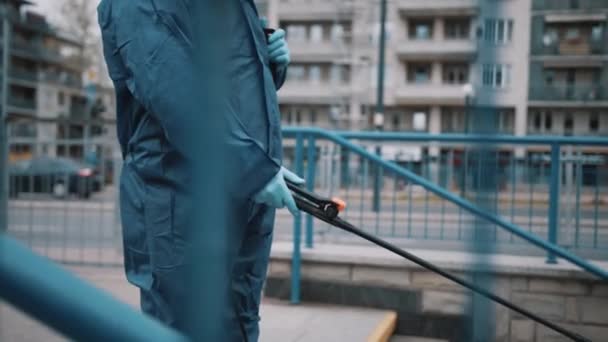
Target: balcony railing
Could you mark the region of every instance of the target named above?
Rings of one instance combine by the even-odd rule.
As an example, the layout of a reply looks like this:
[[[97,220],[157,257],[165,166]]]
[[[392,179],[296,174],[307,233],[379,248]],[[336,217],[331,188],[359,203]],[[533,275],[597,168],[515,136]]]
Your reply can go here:
[[[413,83],[406,83],[398,86],[395,93],[396,100],[398,103],[425,104],[429,103],[438,104],[464,104],[465,94],[462,89],[463,85],[425,83],[421,84]]]
[[[532,86],[530,89],[530,100],[551,101],[576,101],[583,102],[604,101],[608,101],[608,95],[606,92],[606,88],[600,85],[588,85],[580,86],[576,85],[572,86],[566,85],[561,85],[551,86],[544,85],[540,86]]]
[[[308,1],[307,2],[299,1],[282,2],[279,8],[279,14],[282,20],[288,19],[301,20],[332,20],[337,17],[342,18],[349,18],[353,16],[354,12],[354,8],[353,1],[349,0],[316,0],[312,2]]]
[[[605,0],[533,0],[532,7],[533,10],[576,10],[580,9],[582,10],[607,9],[608,5]]]
[[[316,82],[312,81],[304,81],[288,80],[279,92],[279,98],[284,103],[297,102],[301,101],[307,103],[333,103],[339,101],[340,96],[345,96],[351,93],[351,88],[349,83],[333,83],[325,81],[320,81]]]
[[[479,6],[478,0],[435,0],[431,1],[409,0],[397,0],[396,3],[397,8],[407,15],[422,15],[431,13],[435,14],[466,15],[472,14],[476,12]]]
[[[82,86],[82,81],[80,78],[64,74],[58,74],[54,73],[42,72],[40,75],[40,81],[65,85],[70,87],[81,88]]]
[[[326,40],[321,42],[309,42],[311,41],[293,42],[290,43],[290,49],[292,56],[295,61],[331,61],[348,56],[351,50],[351,44],[342,40],[338,41],[332,41]]]
[[[15,53],[27,56],[29,58],[35,59],[39,59],[55,63],[58,63],[66,60],[66,57],[59,52],[48,48],[38,42],[30,42],[22,40],[14,40],[12,43],[12,48]]]
[[[439,58],[447,60],[464,60],[472,58],[476,53],[477,48],[475,42],[469,39],[455,40],[415,40],[411,39],[399,42],[398,53],[401,58]]]
[[[35,72],[25,70],[21,70],[15,69],[9,72],[11,73],[9,74],[12,79],[21,80],[19,81],[37,82],[38,80],[38,74]]]
[[[587,41],[589,42],[574,45],[564,42],[548,45],[543,44],[542,40],[540,38],[532,47],[532,54],[537,55],[571,56],[577,56],[600,55],[608,54],[608,49],[603,41],[593,40]]]
[[[19,109],[35,110],[36,108],[36,104],[35,100],[16,97],[9,97],[8,101],[8,105],[14,107],[21,108]]]

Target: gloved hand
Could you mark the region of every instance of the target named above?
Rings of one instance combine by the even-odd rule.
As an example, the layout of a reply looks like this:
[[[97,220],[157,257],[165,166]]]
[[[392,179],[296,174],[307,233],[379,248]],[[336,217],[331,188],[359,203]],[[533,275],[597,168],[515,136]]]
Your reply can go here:
[[[268,39],[268,49],[270,61],[275,64],[281,67],[287,66],[291,62],[290,56],[290,52],[287,43],[285,39],[285,31],[282,29],[277,29]],[[267,28],[267,19],[261,17],[260,21],[263,28]]]
[[[290,56],[290,52],[287,43],[285,39],[285,31],[282,29],[278,29],[269,37],[268,42],[269,57],[271,62],[283,67],[288,65],[291,61]]]
[[[262,190],[254,196],[253,201],[260,204],[264,204],[278,209],[283,208],[286,206],[293,216],[299,216],[299,211],[292,195],[285,182],[285,178],[294,183],[300,185],[305,183],[305,180],[297,176],[297,175],[283,167],[280,170]]]

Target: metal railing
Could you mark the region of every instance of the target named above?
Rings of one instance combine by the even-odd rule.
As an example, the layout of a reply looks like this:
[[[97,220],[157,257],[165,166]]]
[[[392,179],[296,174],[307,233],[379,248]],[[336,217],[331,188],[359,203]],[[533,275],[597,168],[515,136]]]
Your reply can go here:
[[[608,8],[608,5],[605,0],[533,0],[532,5],[532,10],[583,10],[604,9]]]
[[[0,249],[4,255],[0,259],[0,274],[3,280],[0,286],[0,298],[17,307],[29,315],[41,321],[46,325],[74,340],[91,341],[186,341],[185,337],[155,320],[146,316],[82,280],[48,260],[35,254],[27,248],[5,234],[0,232]]]
[[[530,87],[530,100],[561,101],[579,101],[583,102],[598,101],[608,101],[608,94],[604,86],[598,85],[552,85],[554,86],[544,85],[536,86],[534,85]]]
[[[608,239],[604,232],[608,227],[604,199],[607,178],[604,174],[607,161],[600,156],[590,156],[584,148],[608,149],[608,139],[588,138],[434,135],[409,133],[331,132],[313,128],[285,128],[287,165],[306,178],[309,189],[342,196],[350,205],[343,217],[376,235],[402,241],[428,241],[439,243],[469,239],[472,233],[471,222],[476,219],[486,220],[494,225],[495,239],[492,243],[522,246],[520,238],[548,251],[549,262],[561,257],[602,278],[608,279],[607,272],[563,249],[605,251]],[[84,339],[103,336],[110,340],[178,340],[182,338],[100,294],[44,259],[33,254],[7,236],[0,236],[0,248],[13,258],[0,260],[0,272],[11,280],[0,286],[1,296],[67,335]],[[115,221],[104,221],[103,217],[115,218],[114,205],[114,194],[87,202],[65,200],[49,201],[44,197],[18,194],[9,203],[9,234],[23,240],[33,249],[50,258],[66,263],[102,260],[108,248],[103,243],[105,228],[114,233],[119,224]],[[533,150],[526,158],[499,152],[492,160],[504,177],[496,191],[495,203],[497,215],[485,212],[471,203],[468,198],[475,196],[481,165],[488,165],[469,145],[481,143]],[[305,244],[311,248],[318,239],[327,238],[334,231],[316,223],[309,217],[294,219],[293,285],[299,284],[300,251],[303,222],[305,226]],[[80,141],[31,142],[33,154],[49,156],[51,151],[77,154],[86,150],[86,145],[99,143]],[[371,189],[376,171],[380,173],[382,197],[374,200]],[[128,329],[112,319],[117,311],[121,313],[121,321],[142,328]],[[55,301],[55,289],[71,288],[70,293],[61,295],[61,303]],[[566,240],[564,234],[566,225],[575,229],[574,240]],[[382,142],[383,156],[368,151]],[[565,220],[564,212],[574,208],[574,221]],[[62,305],[61,316],[45,309]],[[36,294],[36,305],[20,302]],[[90,298],[91,305],[83,306],[79,298]],[[278,230],[286,227],[284,217],[279,219]],[[112,232],[109,242],[112,249],[117,239]],[[70,317],[79,316],[78,325],[71,324]],[[23,145],[27,141],[13,140],[11,145]],[[379,210],[373,211],[373,200],[379,201]],[[401,150],[390,150],[397,141]],[[573,190],[574,198],[564,195]],[[70,252],[72,248],[76,254],[54,254]],[[13,182],[11,189],[20,189]],[[434,149],[438,152],[435,156],[429,151]],[[584,170],[594,165],[594,171]],[[44,280],[37,281],[43,273]]]
[[[365,132],[330,132],[312,128],[288,128],[283,131],[286,138],[286,163],[308,180],[308,189],[332,196],[340,196],[350,205],[342,217],[369,232],[397,243],[435,248],[462,248],[475,236],[474,221],[479,220],[489,221],[493,239],[486,242],[497,245],[497,251],[535,255],[539,250],[531,248],[530,243],[546,251],[549,263],[556,262],[556,257],[563,258],[600,277],[608,279],[608,273],[572,253],[580,253],[588,257],[605,258],[608,245],[608,202],[604,197],[608,188],[608,139],[591,138],[442,135]],[[293,219],[293,233],[286,231],[288,216],[279,214],[277,237],[293,236],[294,249],[292,286],[299,284],[300,249],[302,235],[307,247],[312,248],[316,240],[335,242],[353,242],[349,237],[325,224],[315,223],[310,217]],[[470,199],[477,197],[483,169],[489,162],[494,164],[498,180],[492,203],[495,215],[475,206]],[[389,157],[370,152],[380,142],[383,149],[394,143],[402,143],[402,150]],[[482,160],[472,144],[491,144],[497,147],[496,153]],[[373,198],[374,178],[380,172],[380,198]],[[590,147],[602,150],[604,154],[591,156],[585,150]]]
[[[8,105],[10,106],[28,110],[35,110],[36,108],[36,101],[33,99],[28,99],[19,97],[15,97],[13,96],[8,98]]]
[[[8,234],[23,242],[34,251],[50,259],[66,264],[75,264],[115,266],[122,265],[122,256],[120,226],[118,218],[117,193],[116,185],[121,165],[120,153],[116,142],[112,139],[96,137],[64,140],[45,140],[38,138],[22,138],[10,137],[9,142],[9,156],[10,162],[7,170],[9,190],[8,213]],[[83,128],[72,123],[65,126],[73,130],[77,128],[81,130],[67,133],[82,133]]]
[[[583,44],[572,45],[565,42],[564,43],[556,42],[547,46],[540,38],[535,38],[532,45],[531,54],[534,56],[539,55],[562,56],[588,58],[593,55],[603,55],[607,53],[607,51],[605,44],[605,39],[595,40],[588,38],[587,42]]]

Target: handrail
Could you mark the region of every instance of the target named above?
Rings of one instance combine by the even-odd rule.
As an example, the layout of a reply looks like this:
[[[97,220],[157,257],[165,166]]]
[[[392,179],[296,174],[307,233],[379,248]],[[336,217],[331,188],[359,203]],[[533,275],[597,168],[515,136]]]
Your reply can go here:
[[[429,142],[462,143],[484,143],[526,145],[550,145],[554,144],[567,145],[581,145],[608,146],[608,139],[597,137],[575,137],[553,136],[526,136],[522,137],[507,135],[458,134],[432,134],[422,133],[388,132],[364,131],[357,132],[349,131],[331,131],[332,134],[348,139],[357,139],[375,141]],[[324,136],[328,131],[319,128],[311,127],[286,127],[282,129],[284,136],[294,136],[298,134]]]
[[[35,254],[12,238],[0,233],[0,297],[26,313],[70,338],[81,341],[187,341],[184,337],[151,318],[147,317],[74,276],[48,260]]]
[[[285,128],[283,132],[284,136],[302,136],[311,135],[326,139],[346,148],[364,158],[377,164],[403,178],[466,210],[476,216],[484,219],[498,226],[544,250],[568,261],[586,271],[604,280],[608,280],[608,271],[601,268],[567,251],[556,245],[546,241],[534,234],[528,232],[516,225],[506,221],[495,215],[487,212],[465,199],[461,198],[406,169],[392,162],[384,160],[379,156],[368,151],[362,147],[351,142],[345,137],[357,137],[380,138],[383,134],[368,132],[347,134],[338,132],[336,133],[316,128]],[[580,138],[562,138],[556,137],[550,140],[553,144],[562,143],[583,144],[584,141],[591,141],[604,145],[608,145],[608,139]],[[482,141],[489,142],[516,141],[524,138],[511,138],[491,136],[484,136]],[[438,136],[430,136],[437,141],[455,141],[453,134],[446,137]],[[479,142],[475,136],[456,135],[456,137],[462,138],[472,142]],[[411,135],[419,140],[425,136],[427,140],[430,135]],[[524,140],[529,142],[540,141],[533,137]],[[396,133],[394,137],[408,134]],[[547,140],[541,144],[548,144]]]

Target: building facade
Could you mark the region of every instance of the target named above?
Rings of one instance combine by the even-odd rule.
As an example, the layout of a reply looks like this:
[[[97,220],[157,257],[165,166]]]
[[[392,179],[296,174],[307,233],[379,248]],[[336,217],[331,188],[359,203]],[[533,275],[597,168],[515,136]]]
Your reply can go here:
[[[608,136],[608,35],[606,31],[608,23],[608,1],[602,0],[570,1],[543,1],[533,0],[530,70],[528,134],[532,134]]]
[[[528,52],[530,33],[530,0],[499,1],[457,0],[428,1],[400,0],[388,2],[385,92],[386,114],[384,120],[384,130],[408,131],[422,129],[432,133],[446,133],[465,132],[465,105],[467,98],[482,107],[488,93],[492,93],[492,105],[500,109],[497,129],[503,134],[526,135]],[[260,2],[261,11],[269,16],[271,23],[286,29],[293,56],[293,62],[289,73],[290,80],[280,94],[285,123],[349,129],[372,129],[374,106],[376,101],[379,19],[379,3],[360,0],[329,1],[266,0]],[[484,61],[478,51],[488,48],[495,49],[498,60]],[[427,121],[423,128],[414,124],[417,112],[423,114]]]
[[[478,109],[493,117],[493,130],[500,134],[520,136],[542,134],[608,136],[607,87],[608,36],[606,32],[608,0],[395,0],[388,1],[385,82],[385,112],[382,129],[389,131],[422,131],[430,133],[466,133],[475,130],[473,116]],[[324,128],[366,130],[375,129],[373,120],[376,102],[380,6],[379,1],[355,0],[258,0],[261,14],[267,16],[271,25],[286,30],[292,54],[292,61],[287,82],[279,94],[283,123],[289,125],[310,125]],[[523,160],[538,152],[530,148],[518,147],[500,151],[509,158]],[[433,146],[413,155],[431,158],[441,157],[445,152]],[[605,155],[607,151],[595,151]]]
[[[83,158],[86,152],[85,141],[93,143],[96,138],[113,133],[112,127],[114,112],[113,95],[96,86],[85,89],[83,76],[87,66],[83,58],[82,45],[67,35],[55,29],[46,21],[45,17],[29,11],[30,2],[23,0],[1,0],[0,5],[2,24],[1,36],[2,60],[2,91],[8,123],[9,149],[9,159],[14,160],[29,158],[38,154],[68,156],[74,158]],[[57,143],[66,140],[82,140],[80,143]]]

